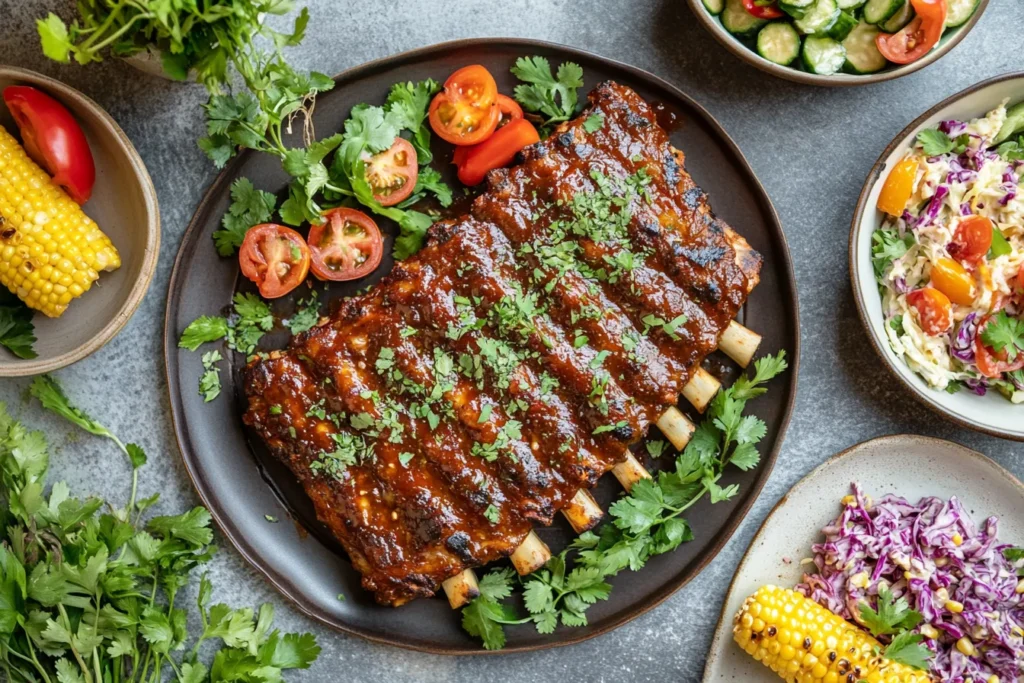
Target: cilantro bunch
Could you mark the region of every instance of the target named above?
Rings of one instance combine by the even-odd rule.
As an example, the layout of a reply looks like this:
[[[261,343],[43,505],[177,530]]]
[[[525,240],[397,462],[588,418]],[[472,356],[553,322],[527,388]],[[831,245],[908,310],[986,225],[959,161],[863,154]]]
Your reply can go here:
[[[712,504],[732,499],[740,492],[737,484],[722,486],[720,482],[729,464],[745,472],[757,466],[761,457],[755,446],[766,434],[766,424],[756,416],[743,414],[748,401],[766,393],[765,384],[787,369],[784,350],[775,355],[756,360],[754,376],[741,376],[731,387],[719,393],[711,403],[707,415],[672,468],[659,472],[656,478],[638,481],[629,493],[609,507],[610,519],[595,532],[586,532],[578,537],[567,550],[552,558],[544,568],[520,580],[523,588],[523,603],[529,615],[521,618],[504,600],[513,594],[516,577],[511,569],[494,570],[480,580],[480,595],[463,609],[463,629],[482,640],[486,649],[500,649],[506,644],[503,626],[532,622],[540,633],[552,633],[559,623],[567,627],[586,626],[589,606],[609,598],[612,588],[607,579],[626,569],[639,571],[651,557],[674,550],[694,536],[683,514],[707,496]],[[657,458],[668,450],[664,442],[655,441],[647,445],[650,454]],[[567,567],[569,553],[576,555],[572,568]]]
[[[25,359],[31,359],[38,356],[33,348],[36,338],[32,319],[34,314],[31,309],[5,288],[0,287],[0,345],[6,348],[17,357]]]
[[[235,681],[277,683],[287,669],[308,668],[320,651],[312,634],[284,634],[272,629],[273,607],[265,604],[256,612],[211,603],[212,585],[204,575],[199,581],[197,601],[192,609],[202,627],[198,633],[188,632],[189,611],[179,598],[181,591],[192,583],[194,571],[209,561],[215,551],[209,513],[200,506],[176,516],[146,516],[160,494],[136,501],[138,471],[146,462],[145,452],[137,444],[125,444],[101,424],[71,404],[55,381],[46,376],[35,379],[29,390],[47,408],[89,432],[112,440],[131,462],[134,476],[128,501],[121,507],[94,497],[76,499],[65,482],[54,482],[47,491],[49,458],[45,437],[14,420],[0,403],[0,545],[0,672],[12,683],[94,683],[174,680],[184,683]],[[206,653],[213,644],[213,658],[200,658],[200,648]]]
[[[523,82],[514,89],[515,100],[540,123],[542,136],[546,135],[559,123],[567,121],[576,115],[578,107],[578,89],[584,86],[582,68],[577,64],[570,62],[562,63],[553,75],[548,59],[540,56],[518,58],[510,72]],[[603,125],[603,119],[586,122],[588,132],[593,132]]]

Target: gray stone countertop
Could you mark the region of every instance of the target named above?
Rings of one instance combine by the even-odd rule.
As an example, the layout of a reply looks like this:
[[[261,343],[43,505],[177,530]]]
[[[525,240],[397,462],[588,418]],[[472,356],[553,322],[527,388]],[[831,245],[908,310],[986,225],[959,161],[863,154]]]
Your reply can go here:
[[[759,499],[729,544],[699,577],[661,606],[612,633],[572,647],[497,658],[432,656],[374,644],[320,627],[291,608],[228,546],[211,563],[216,600],[239,605],[273,601],[281,628],[316,631],[324,651],[314,667],[290,678],[305,681],[640,681],[644,680],[699,681],[725,591],[734,569],[764,516],[791,485],[832,454],[874,436],[914,432],[953,440],[985,453],[1024,478],[1024,446],[962,429],[925,410],[880,366],[858,319],[848,279],[847,244],[851,216],[864,179],[881,150],[909,122],[933,104],[981,80],[1021,68],[1024,7],[1019,0],[993,0],[976,28],[945,58],[913,75],[881,84],[845,89],[824,89],[787,83],[759,72],[728,53],[698,23],[682,0],[480,0],[470,3],[382,0],[366,3],[311,0],[312,20],[304,44],[288,54],[297,67],[332,73],[394,53],[452,39],[487,36],[528,37],[572,45],[646,69],[679,86],[715,115],[746,155],[779,212],[792,250],[800,296],[803,355],[795,414],[779,460]],[[69,394],[124,439],[141,442],[151,455],[140,482],[140,495],[162,492],[161,513],[178,512],[198,502],[183,468],[172,432],[162,354],[163,316],[169,274],[184,228],[215,172],[194,143],[203,128],[203,88],[163,82],[115,60],[83,67],[55,65],[40,54],[33,21],[52,10],[68,16],[70,3],[59,0],[0,0],[0,63],[34,69],[72,84],[106,108],[127,132],[149,168],[159,195],[163,225],[159,270],[141,307],[117,338],[93,356],[57,373]],[[29,425],[46,430],[51,442],[55,475],[68,480],[74,490],[121,499],[128,480],[127,467],[106,442],[77,432],[23,399],[27,380],[0,380],[0,397]]]

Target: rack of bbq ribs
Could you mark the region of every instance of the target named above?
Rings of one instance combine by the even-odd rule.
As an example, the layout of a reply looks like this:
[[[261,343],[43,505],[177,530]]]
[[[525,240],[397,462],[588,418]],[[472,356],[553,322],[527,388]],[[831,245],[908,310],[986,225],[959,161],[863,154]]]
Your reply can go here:
[[[587,110],[520,154],[515,167],[492,171],[468,215],[434,224],[423,251],[403,262],[369,292],[344,301],[332,316],[293,338],[287,349],[254,359],[244,371],[248,410],[243,419],[301,482],[322,521],[339,540],[379,603],[397,605],[444,589],[454,608],[476,595],[474,568],[509,555],[520,574],[539,568],[551,554],[531,527],[549,524],[560,510],[578,532],[596,525],[603,513],[587,491],[609,470],[627,489],[647,473],[629,450],[655,423],[677,448],[685,445],[694,426],[675,406],[681,393],[701,411],[720,386],[700,363],[718,347],[745,367],[761,338],[732,320],[758,281],[762,257],[714,214],[649,105],[630,89],[608,81],[591,92]],[[583,122],[597,113],[604,125],[589,133]]]

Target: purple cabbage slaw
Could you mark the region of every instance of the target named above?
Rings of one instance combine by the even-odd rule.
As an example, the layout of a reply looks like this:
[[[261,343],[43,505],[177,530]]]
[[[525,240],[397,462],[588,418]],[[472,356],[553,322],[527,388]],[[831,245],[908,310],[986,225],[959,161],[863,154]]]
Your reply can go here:
[[[859,617],[859,604],[866,600],[876,609],[879,585],[884,581],[896,597],[905,596],[909,603],[939,635],[923,642],[937,655],[931,660],[931,674],[944,683],[984,682],[996,674],[1001,683],[1017,682],[1024,670],[1024,595],[1017,593],[1018,579],[1015,567],[1001,552],[1011,546],[997,542],[997,518],[991,517],[977,528],[955,496],[946,502],[932,496],[914,504],[891,494],[872,504],[857,483],[852,485],[855,502],[846,506],[839,518],[824,528],[825,542],[812,546],[818,574],[806,574],[796,590],[840,616],[855,622]],[[955,643],[962,637],[970,638],[976,649],[970,657],[959,652]],[[948,610],[944,594],[963,605],[962,614]],[[961,540],[959,545],[953,541],[957,533]]]

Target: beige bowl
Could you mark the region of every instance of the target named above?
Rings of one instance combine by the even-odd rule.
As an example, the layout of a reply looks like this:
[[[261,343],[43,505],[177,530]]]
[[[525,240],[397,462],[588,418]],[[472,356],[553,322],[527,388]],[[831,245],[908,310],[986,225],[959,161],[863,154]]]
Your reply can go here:
[[[0,346],[0,377],[25,376],[52,371],[76,362],[100,348],[117,334],[138,307],[151,281],[157,263],[160,235],[159,211],[155,189],[143,162],[127,137],[114,120],[93,101],[79,92],[55,80],[27,70],[0,65],[0,91],[10,85],[32,85],[52,95],[69,109],[84,129],[95,160],[97,175],[94,193],[83,209],[106,233],[120,252],[122,265],[117,271],[103,274],[88,292],[72,302],[61,318],[51,319],[38,312],[34,317],[37,359],[19,359]],[[0,125],[17,136],[17,129],[6,107],[0,104]]]

